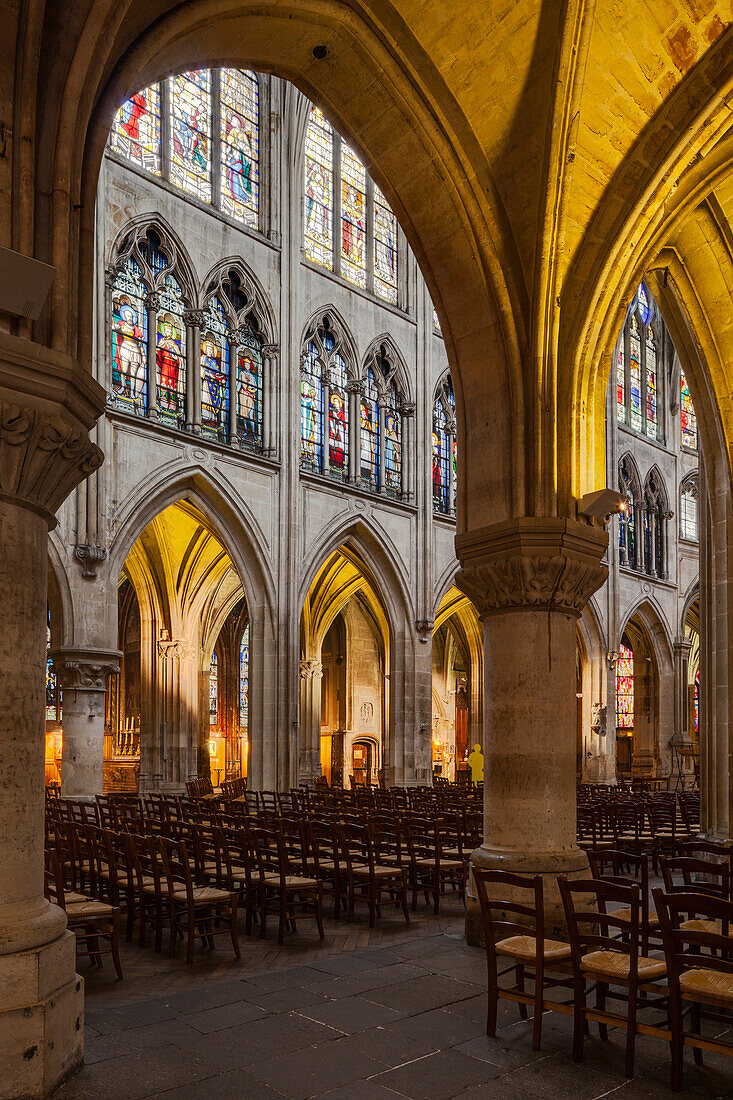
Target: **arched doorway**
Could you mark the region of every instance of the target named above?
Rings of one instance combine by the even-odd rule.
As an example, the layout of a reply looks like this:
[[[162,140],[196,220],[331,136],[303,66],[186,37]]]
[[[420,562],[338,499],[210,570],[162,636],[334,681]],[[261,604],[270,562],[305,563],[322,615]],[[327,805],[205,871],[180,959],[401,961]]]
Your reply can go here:
[[[306,597],[301,618],[300,705],[300,779],[310,780],[321,774],[334,786],[377,782],[383,775],[389,748],[390,726],[389,718],[390,632],[385,610],[370,573],[356,551],[343,547],[330,556],[319,571]]]
[[[450,585],[439,605],[432,634],[432,773],[455,781],[459,772],[467,770],[467,758],[474,743],[482,741],[483,665],[483,647],[480,626],[474,605],[455,585]]]
[[[629,780],[633,775],[652,776],[659,774],[660,758],[659,727],[659,669],[653,645],[645,624],[635,615],[628,622],[622,636],[616,668],[616,765],[617,779]]]
[[[181,790],[186,779],[199,775],[211,775],[215,782],[247,770],[247,738],[242,736],[242,717],[247,708],[247,690],[242,698],[242,674],[248,675],[248,613],[242,583],[231,557],[202,510],[188,500],[178,500],[153,517],[132,545],[121,571],[118,588],[118,642],[121,652],[120,673],[111,679],[109,697],[109,734],[105,741],[105,790]],[[243,670],[242,653],[247,659]]]

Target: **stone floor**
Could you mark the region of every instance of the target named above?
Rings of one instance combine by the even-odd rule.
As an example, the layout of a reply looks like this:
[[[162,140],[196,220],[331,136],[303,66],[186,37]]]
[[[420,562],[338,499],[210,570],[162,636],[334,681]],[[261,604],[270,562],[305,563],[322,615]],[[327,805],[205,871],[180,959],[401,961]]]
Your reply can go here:
[[[554,1013],[544,1016],[542,1052],[531,1051],[531,1023],[520,1021],[515,1006],[502,1001],[497,1038],[485,1036],[485,959],[482,951],[464,945],[462,907],[449,898],[437,919],[422,909],[410,926],[389,913],[371,933],[363,919],[352,925],[328,920],[324,944],[319,944],[312,922],[302,922],[280,950],[273,938],[241,937],[242,959],[237,962],[222,938],[213,954],[198,948],[194,966],[145,949],[125,945],[123,952],[124,981],[117,982],[108,958],[102,971],[80,967],[86,981],[86,1065],[57,1095],[58,1100],[128,1100],[156,1096],[194,1100],[270,1100],[327,1097],[331,1100],[490,1098],[651,1098],[668,1095],[668,1045],[642,1036],[637,1041],[637,1076],[630,1082],[623,1077],[623,1031],[611,1032],[608,1043],[601,1043],[594,1025],[583,1065],[574,1064],[570,1055],[572,1020]],[[689,1051],[685,1058],[685,1096],[733,1097],[733,1059],[706,1054],[704,1068],[695,1067]]]

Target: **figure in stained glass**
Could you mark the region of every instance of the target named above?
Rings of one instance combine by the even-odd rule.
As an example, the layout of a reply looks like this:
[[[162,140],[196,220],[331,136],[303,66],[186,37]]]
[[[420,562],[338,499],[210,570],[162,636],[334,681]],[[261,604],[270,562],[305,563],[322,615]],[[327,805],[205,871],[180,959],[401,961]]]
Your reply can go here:
[[[240,429],[246,437],[255,441],[259,436],[258,396],[261,383],[259,378],[260,368],[251,353],[247,351],[241,351],[239,357],[239,366],[237,382],[238,415],[240,422]]]
[[[246,205],[250,202],[252,191],[252,179],[253,147],[251,134],[247,129],[245,121],[233,110],[226,110],[225,115],[225,129],[227,148],[225,154],[226,180],[227,191],[234,202]]]
[[[399,437],[399,424],[397,414],[393,411],[388,409],[385,414],[385,478],[387,488],[398,492],[401,488],[401,451]]]
[[[432,455],[432,471],[433,497],[434,505],[440,508],[443,500],[442,465],[442,459],[441,440],[439,435],[433,430],[432,437],[432,442],[433,446]]]
[[[698,447],[698,435],[697,420],[688,384],[683,371],[681,373],[681,399],[680,403],[681,413],[682,446],[696,451]]]
[[[202,339],[202,349],[201,362],[203,389],[202,402],[202,423],[205,419],[211,428],[217,429],[223,426],[223,414],[225,410],[225,403],[227,379],[222,369],[222,353],[215,337],[210,333],[205,333]]]
[[[124,103],[120,109],[120,125],[127,135],[135,141],[139,140],[139,124],[141,116],[146,112],[147,106],[146,91],[137,93]]]
[[[158,322],[156,357],[156,365],[159,382],[159,407],[163,410],[179,413],[179,385],[183,368],[182,334],[177,320],[169,311],[159,315]]]
[[[360,403],[360,475],[362,480],[373,488],[377,488],[379,481],[379,425],[378,412],[376,404],[376,387],[374,386],[371,368],[367,373],[366,392]]]
[[[193,168],[202,174],[206,172],[208,164],[208,154],[206,138],[199,130],[201,109],[197,104],[191,111],[183,111],[173,117],[173,135],[174,147],[179,157],[183,160],[187,160]]]
[[[621,644],[619,651],[619,655],[616,668],[616,726],[620,729],[634,730],[634,659],[633,652],[627,645]]]
[[[329,208],[330,204],[330,181],[325,170],[316,161],[309,161],[307,167],[306,198],[306,227],[308,232],[314,236],[325,240],[330,239]]]
[[[329,462],[332,467],[343,470],[345,466],[346,442],[346,421],[343,396],[338,392],[332,391],[330,397],[329,428]]]
[[[342,230],[342,248],[344,256],[357,266],[361,267],[363,263],[363,233],[364,229],[362,220],[363,204],[363,197],[356,187],[344,182],[343,189]]]
[[[139,301],[134,303],[128,294],[123,293],[113,298],[113,369],[112,380],[114,394],[134,404],[143,401],[145,385],[146,357],[144,333],[140,315],[142,311]]]

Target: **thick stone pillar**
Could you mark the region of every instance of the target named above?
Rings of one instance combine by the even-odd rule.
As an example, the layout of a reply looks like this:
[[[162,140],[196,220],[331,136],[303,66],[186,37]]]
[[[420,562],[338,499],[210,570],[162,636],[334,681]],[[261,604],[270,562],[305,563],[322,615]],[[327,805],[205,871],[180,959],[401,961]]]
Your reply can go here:
[[[676,750],[679,754],[683,776],[691,775],[694,771],[693,743],[689,726],[689,696],[688,673],[689,657],[692,646],[691,640],[685,637],[676,637],[674,643],[674,730],[670,745],[672,752],[672,774],[677,775],[678,764]]]
[[[54,650],[52,656],[63,691],[63,735],[61,781],[63,797],[92,797],[103,792],[103,753],[104,743],[105,697],[109,675],[119,671],[120,651],[106,651],[63,647]]]
[[[55,523],[54,513],[73,487],[102,463],[102,452],[87,439],[96,400],[100,405],[104,394],[89,378],[83,384],[75,366],[64,360],[56,364],[55,382],[44,389],[45,399],[26,397],[27,405],[0,398],[0,615],[3,626],[0,636],[0,1078],[3,1097],[44,1097],[81,1062],[83,1054],[83,984],[75,972],[75,939],[66,929],[66,915],[44,898],[44,705],[48,531]],[[6,336],[2,340],[21,385],[26,364],[35,361],[36,347]]]
[[[322,775],[320,752],[321,699],[321,688],[323,669],[321,662],[315,658],[300,661],[300,742],[299,765],[299,782],[310,784],[318,776]]]
[[[471,858],[476,865],[545,876],[545,911],[548,930],[562,928],[562,910],[556,878],[558,874],[578,875],[588,869],[587,857],[576,845],[576,621],[589,597],[607,578],[607,569],[599,563],[607,542],[606,530],[562,518],[524,518],[457,536],[455,545],[463,567],[456,581],[478,608],[484,631],[484,842]],[[481,933],[476,901],[470,897],[467,912],[468,942],[477,942]]]

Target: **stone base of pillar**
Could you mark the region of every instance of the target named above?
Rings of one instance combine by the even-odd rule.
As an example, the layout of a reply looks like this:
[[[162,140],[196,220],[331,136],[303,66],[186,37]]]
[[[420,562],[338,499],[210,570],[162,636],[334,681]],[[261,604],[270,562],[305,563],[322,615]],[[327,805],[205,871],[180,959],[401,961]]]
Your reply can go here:
[[[83,980],[76,972],[76,937],[66,930],[61,937],[48,944],[21,952],[0,956],[0,1078],[3,1097],[9,1100],[37,1100],[50,1096],[62,1081],[82,1065],[83,1059],[84,1009]]]
[[[300,786],[306,786],[312,788],[315,784],[315,779],[322,775],[322,767],[320,757],[320,752],[302,750],[300,756],[298,772],[298,781]]]
[[[486,869],[510,871],[517,874],[532,876],[542,874],[544,883],[545,938],[567,938],[567,929],[557,879],[558,875],[563,874],[570,878],[589,876],[589,865],[586,853],[578,848],[556,853],[492,849],[482,846],[471,854],[471,864]],[[478,898],[470,874],[466,897],[466,941],[470,946],[484,946],[483,927]],[[526,903],[527,895],[523,894],[521,900]],[[510,890],[507,900],[513,900]],[[514,916],[510,915],[505,919],[514,920]],[[495,918],[502,919],[501,914],[497,913]]]

